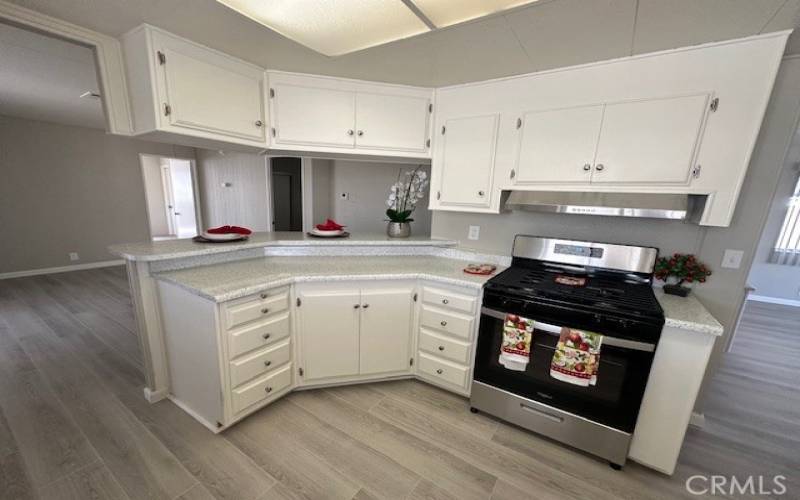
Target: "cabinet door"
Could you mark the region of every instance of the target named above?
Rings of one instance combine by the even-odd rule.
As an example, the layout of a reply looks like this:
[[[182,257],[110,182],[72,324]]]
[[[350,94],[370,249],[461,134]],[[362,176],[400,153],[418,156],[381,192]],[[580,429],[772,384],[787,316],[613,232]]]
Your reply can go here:
[[[592,183],[687,184],[709,101],[709,94],[694,95],[607,104],[604,113],[602,128],[598,145]]]
[[[428,108],[430,101],[424,97],[378,94],[358,92],[356,99],[356,123],[357,133],[356,144],[357,148],[423,152],[427,150],[429,112]]]
[[[514,184],[559,183],[589,183],[603,114],[603,105],[595,105],[561,109],[528,112],[523,116],[516,170]]]
[[[333,377],[356,375],[359,373],[359,345],[358,322],[360,308],[353,307],[360,304],[358,290],[340,290],[300,292],[301,306],[297,310],[301,357],[300,367],[304,370],[303,380],[308,381]]]
[[[413,291],[411,287],[401,288],[370,290],[362,290],[361,296],[360,349],[360,371],[361,375],[370,374],[409,371],[411,328],[412,317]]]
[[[490,203],[491,187],[494,168],[499,114],[484,115],[447,119],[441,141],[441,149],[438,168],[440,173],[439,191],[437,197],[441,205],[461,205],[481,207],[488,207]]]
[[[293,144],[335,147],[353,147],[355,135],[355,92],[351,91],[283,83],[277,83],[271,87],[274,94],[272,101],[272,125],[275,129],[274,144]]]
[[[163,72],[163,102],[158,104],[170,125],[263,142],[266,142],[263,82],[263,71],[245,64],[230,60],[222,61],[221,55],[182,41],[166,39],[156,44],[164,55]]]

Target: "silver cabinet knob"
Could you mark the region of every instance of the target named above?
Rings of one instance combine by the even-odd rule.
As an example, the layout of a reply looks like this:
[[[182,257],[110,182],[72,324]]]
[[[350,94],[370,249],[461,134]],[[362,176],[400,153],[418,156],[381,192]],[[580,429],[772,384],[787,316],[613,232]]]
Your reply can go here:
[[[485,191],[480,190],[482,191],[478,191],[478,195],[481,197],[483,197],[485,193],[483,192]]]
[[[271,393],[273,389],[271,386],[267,386],[265,389],[266,394],[267,393]]]
[[[444,327],[445,326],[447,325],[447,321],[443,320],[440,323],[440,325]]]
[[[591,170],[591,165],[587,163],[583,165],[583,169],[584,171],[588,171]]]
[[[265,361],[264,364],[265,367],[268,367],[272,365],[271,361]]]
[[[353,136],[354,134],[354,130],[350,129],[346,131],[348,136]]]
[[[260,296],[261,299],[266,299],[268,296],[268,294],[266,293],[261,293]]]
[[[263,126],[263,122],[261,120],[257,120],[256,122],[255,120],[255,126],[257,127],[261,127]]]
[[[365,309],[369,308],[369,304],[363,304],[362,308],[363,307]]]
[[[269,312],[269,308],[262,308],[261,311],[262,314],[267,314]]]
[[[356,304],[352,307],[354,307],[354,309],[359,309],[361,307],[360,304]]]
[[[442,299],[442,304],[448,305],[447,304],[449,303],[449,300],[447,299]]]
[[[595,168],[598,171],[603,171],[604,169],[604,165],[602,164],[597,164]]]
[[[445,347],[443,346],[438,346],[438,350],[443,351],[444,351]]]
[[[264,340],[268,340],[271,336],[271,334],[267,333],[266,333],[262,335],[262,337]]]
[[[441,369],[437,369],[436,372],[438,374],[442,374],[443,372],[443,370]]]
[[[358,130],[357,135],[360,137],[364,135],[364,134],[363,130]]]

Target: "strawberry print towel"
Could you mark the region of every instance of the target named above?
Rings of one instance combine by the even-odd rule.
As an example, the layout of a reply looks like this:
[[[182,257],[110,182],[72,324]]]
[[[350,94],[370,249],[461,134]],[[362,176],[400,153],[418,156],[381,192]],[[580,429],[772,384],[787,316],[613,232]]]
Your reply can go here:
[[[525,371],[530,359],[530,350],[534,321],[530,319],[525,318],[515,315],[507,314],[504,323],[501,350],[498,361],[506,368],[510,370],[521,371]]]
[[[600,352],[603,336],[597,333],[562,327],[560,335],[552,361],[550,371],[551,377],[564,382],[585,387],[596,384],[597,373],[599,362]]]

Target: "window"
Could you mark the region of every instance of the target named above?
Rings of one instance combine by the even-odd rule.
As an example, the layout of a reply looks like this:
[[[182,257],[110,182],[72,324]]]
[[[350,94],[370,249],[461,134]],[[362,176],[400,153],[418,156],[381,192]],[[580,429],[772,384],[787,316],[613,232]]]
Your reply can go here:
[[[800,179],[799,177],[793,193],[788,201],[787,212],[773,250],[771,258],[771,262],[780,264],[795,265],[800,265]]]

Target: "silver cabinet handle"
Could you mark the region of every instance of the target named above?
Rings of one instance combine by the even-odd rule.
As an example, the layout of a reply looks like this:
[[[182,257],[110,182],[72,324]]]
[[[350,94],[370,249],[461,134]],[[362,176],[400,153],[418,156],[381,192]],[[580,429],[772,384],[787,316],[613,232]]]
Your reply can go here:
[[[438,346],[438,350],[440,351],[444,351],[445,347],[443,346]]]
[[[265,367],[268,367],[272,365],[271,361],[265,361],[264,364]]]
[[[269,312],[269,308],[262,308],[261,311],[262,314],[267,314]]]
[[[604,165],[602,164],[597,164],[595,168],[598,171],[603,171],[604,169]]]
[[[449,300],[447,299],[442,299],[442,304],[448,305],[447,304],[449,303]]]
[[[263,126],[263,122],[261,120],[257,120],[256,122],[255,120],[255,126],[257,127],[261,127]]]
[[[273,389],[271,386],[267,386],[265,389],[266,394],[267,393],[271,393]]]
[[[354,304],[354,309],[359,309],[361,307],[360,304]]]
[[[485,193],[483,192],[485,191],[480,190],[482,191],[478,191],[478,195],[481,197],[483,197]]]
[[[443,372],[443,370],[441,369],[437,369],[436,372],[438,374],[442,374]]]
[[[347,131],[347,135],[349,136],[353,136],[354,134],[354,130],[350,129]]]
[[[271,334],[270,333],[266,333],[262,335],[262,337],[264,340],[268,340],[271,336]]]
[[[447,325],[447,321],[443,320],[440,323],[440,325],[444,327],[445,326]]]
[[[369,308],[369,304],[363,304],[362,308],[363,307],[365,309]]]
[[[510,173],[510,178],[513,179],[514,179],[516,174],[515,169],[512,169]]]
[[[590,171],[591,169],[591,165],[587,163],[583,165],[583,170],[586,171]]]
[[[363,130],[358,130],[357,135],[360,137],[364,135],[364,134]]]
[[[268,296],[268,294],[266,293],[261,293],[260,296],[261,299],[266,299]]]

